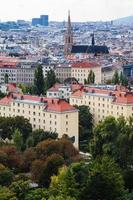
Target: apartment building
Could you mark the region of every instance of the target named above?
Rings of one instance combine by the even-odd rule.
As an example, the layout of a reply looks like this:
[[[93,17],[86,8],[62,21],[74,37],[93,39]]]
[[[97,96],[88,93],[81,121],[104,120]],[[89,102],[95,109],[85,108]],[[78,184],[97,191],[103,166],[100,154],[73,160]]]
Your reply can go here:
[[[16,78],[16,82],[18,83],[22,83],[27,85],[31,85],[35,82],[34,81],[35,70],[37,66],[37,63],[29,60],[23,60],[19,61],[19,62],[16,67],[16,74],[17,74]]]
[[[75,147],[78,148],[78,110],[65,101],[64,100],[42,97],[27,95],[17,94],[13,93],[8,95],[0,100],[0,116],[9,117],[18,116],[22,116],[28,119],[32,125],[33,129],[43,129],[46,131],[57,132],[60,139],[64,134],[66,134],[71,138],[73,138],[75,142],[74,143]]]
[[[55,70],[55,74],[58,79],[59,79],[61,83],[63,83],[65,79],[66,80],[68,78],[72,77],[71,70],[71,65],[67,65],[61,64],[57,66],[56,66]]]
[[[91,69],[94,72],[95,76],[95,83],[97,84],[101,83],[102,77],[101,67],[98,63],[92,62],[77,62],[73,64],[72,65],[71,77],[75,77],[78,81],[79,83],[83,83],[83,85],[86,78],[86,81],[90,72]]]
[[[62,84],[56,83],[54,86],[47,90],[47,96],[48,98],[52,98],[67,99],[67,101],[70,97],[72,92],[73,92],[80,89],[81,87],[82,89],[82,85],[80,84]]]
[[[15,58],[5,57],[1,56],[3,57],[0,57],[0,83],[5,83],[5,79],[7,79],[7,81],[12,83],[16,83],[16,75],[17,77],[16,72],[16,66],[18,62]]]
[[[90,112],[93,114],[94,123],[96,124],[108,116],[113,116],[117,118],[121,116],[123,116],[127,118],[130,116],[133,116],[133,93],[124,88],[118,87],[119,86],[113,87],[106,87],[108,86],[100,87],[87,87],[87,86],[75,92],[71,95],[70,100],[70,104],[72,105],[76,105],[80,106],[81,105],[85,105],[89,107],[90,108]]]

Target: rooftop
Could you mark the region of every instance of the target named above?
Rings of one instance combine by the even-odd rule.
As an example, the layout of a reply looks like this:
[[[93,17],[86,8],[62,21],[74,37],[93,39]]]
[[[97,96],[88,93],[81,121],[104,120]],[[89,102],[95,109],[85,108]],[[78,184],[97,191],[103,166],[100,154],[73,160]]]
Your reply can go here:
[[[72,63],[72,68],[89,68],[100,67],[100,65],[98,63],[94,62],[77,62],[73,64]]]
[[[15,101],[20,103],[24,103],[39,104],[39,103],[44,105],[44,109],[45,111],[58,112],[75,111],[76,111],[76,109],[64,100],[57,99],[53,99],[45,97],[34,96],[30,95],[24,95],[20,94],[10,93],[10,94],[0,100],[0,104],[3,105],[10,105],[11,103],[11,102]]]

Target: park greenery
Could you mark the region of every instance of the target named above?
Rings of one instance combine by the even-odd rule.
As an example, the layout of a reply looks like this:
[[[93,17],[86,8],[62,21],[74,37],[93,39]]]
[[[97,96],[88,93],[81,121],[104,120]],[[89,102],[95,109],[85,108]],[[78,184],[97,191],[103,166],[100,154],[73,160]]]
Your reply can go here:
[[[132,200],[133,198],[133,146],[133,118],[125,119],[124,117],[120,117],[117,119],[111,116],[107,117],[96,126],[93,125],[93,118],[88,107],[86,106],[78,106],[79,112],[79,134],[80,150],[91,154],[91,159],[89,156],[87,159],[80,155],[79,151],[75,149],[68,137],[58,138],[58,133],[54,133],[42,130],[32,130],[32,127],[28,120],[21,117],[8,118],[4,117],[0,117],[0,133],[1,137],[0,148],[0,200],[80,200],[84,199],[91,200]]]

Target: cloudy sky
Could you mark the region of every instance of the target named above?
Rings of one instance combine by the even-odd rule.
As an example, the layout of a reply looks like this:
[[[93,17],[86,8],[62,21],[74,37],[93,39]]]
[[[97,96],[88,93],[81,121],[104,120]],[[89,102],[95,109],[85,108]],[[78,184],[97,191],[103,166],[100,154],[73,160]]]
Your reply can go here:
[[[101,20],[109,20],[117,18],[126,16],[133,15],[133,0],[0,0],[0,20],[3,21],[9,20],[24,19],[29,20],[33,17],[37,17],[41,14],[49,14],[50,18],[50,20],[54,20],[63,21],[67,19],[67,13],[70,8],[72,21],[80,21]]]

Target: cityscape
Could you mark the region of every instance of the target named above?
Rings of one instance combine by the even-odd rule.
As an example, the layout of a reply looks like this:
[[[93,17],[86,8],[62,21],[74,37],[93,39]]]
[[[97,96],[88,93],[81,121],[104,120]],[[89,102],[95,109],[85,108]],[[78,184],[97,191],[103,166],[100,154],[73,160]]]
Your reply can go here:
[[[19,19],[7,21],[0,21],[0,200],[133,200],[133,15],[105,20],[74,21],[72,17],[73,15],[71,9],[64,13],[64,18],[60,21],[51,19],[50,13],[43,13],[37,14],[29,20],[23,19]]]

